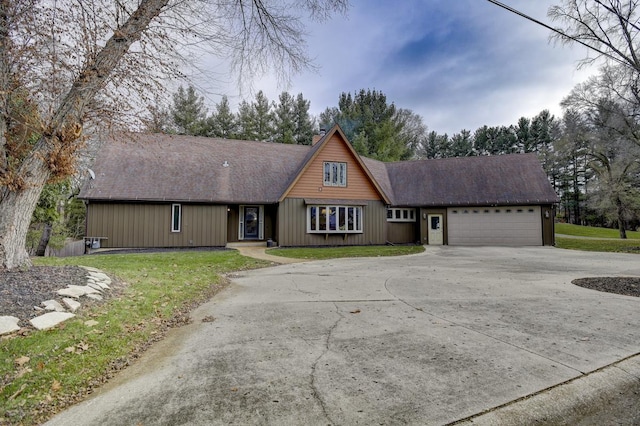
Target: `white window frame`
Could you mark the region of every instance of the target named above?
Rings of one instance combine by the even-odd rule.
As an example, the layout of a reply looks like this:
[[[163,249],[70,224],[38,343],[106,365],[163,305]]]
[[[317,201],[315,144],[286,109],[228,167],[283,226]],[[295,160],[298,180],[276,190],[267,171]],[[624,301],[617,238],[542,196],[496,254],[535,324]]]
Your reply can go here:
[[[347,162],[323,162],[323,182],[324,186],[328,186],[347,187]]]
[[[416,222],[416,210],[412,208],[387,208],[387,222]],[[389,217],[389,213],[391,213],[391,217]]]
[[[309,205],[307,208],[307,233],[332,234],[354,234],[363,233],[363,206],[341,205]]]
[[[177,233],[181,232],[182,212],[182,208],[181,204],[171,204],[171,233]]]

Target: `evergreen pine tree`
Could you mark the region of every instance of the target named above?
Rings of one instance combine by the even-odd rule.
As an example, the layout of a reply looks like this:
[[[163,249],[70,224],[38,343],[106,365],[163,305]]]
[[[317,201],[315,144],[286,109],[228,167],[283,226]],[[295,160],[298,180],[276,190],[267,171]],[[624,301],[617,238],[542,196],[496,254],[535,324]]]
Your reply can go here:
[[[190,86],[185,90],[181,85],[178,90],[173,96],[173,104],[170,109],[170,114],[173,121],[173,126],[176,133],[180,134],[201,136],[205,135],[206,119],[207,111],[204,105],[204,97],[198,96],[193,86]]]
[[[257,130],[256,119],[254,111],[252,107],[248,102],[243,100],[239,106],[237,116],[238,138],[244,140],[257,140]]]
[[[295,134],[296,126],[295,119],[294,98],[287,92],[282,92],[279,97],[279,104],[274,104],[273,123],[274,135],[273,140],[274,142],[291,144],[295,143]]]
[[[305,100],[301,92],[299,93],[296,98],[294,106],[294,118],[295,124],[294,139],[297,144],[306,145],[310,145],[312,141],[314,131],[313,130],[314,125],[309,113],[310,101]]]
[[[209,126],[210,130],[209,136],[227,138],[234,138],[237,131],[236,117],[231,111],[228,99],[226,95],[223,95],[220,102],[215,105],[215,112],[208,120],[210,124]]]
[[[255,119],[255,124],[256,140],[265,141],[272,140],[274,132],[273,125],[273,115],[269,101],[262,91],[259,91],[256,95],[255,100],[251,106]]]

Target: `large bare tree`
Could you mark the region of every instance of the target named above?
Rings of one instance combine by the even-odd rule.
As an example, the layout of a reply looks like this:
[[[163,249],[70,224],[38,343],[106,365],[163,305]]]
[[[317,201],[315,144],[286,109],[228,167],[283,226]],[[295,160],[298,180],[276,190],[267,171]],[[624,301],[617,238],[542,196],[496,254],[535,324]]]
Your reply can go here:
[[[169,79],[183,76],[184,68],[195,54],[210,53],[231,61],[232,71],[240,83],[273,69],[282,79],[312,64],[305,52],[303,18],[321,19],[346,10],[348,0],[47,0],[0,0],[0,270],[31,265],[24,244],[31,217],[44,184],[70,175],[84,142],[83,129],[125,122],[135,122],[139,106],[150,104]]]
[[[628,210],[637,204],[638,197],[634,179],[637,175],[640,143],[640,29],[638,22],[640,15],[640,3],[636,0],[563,0],[561,4],[549,8],[549,16],[562,25],[555,37],[565,44],[578,43],[591,47],[590,54],[580,62],[588,65],[598,61],[601,66],[599,73],[581,84],[577,85],[563,101],[562,106],[579,115],[589,127],[588,140],[585,153],[590,160],[589,165],[598,177],[598,185],[601,196],[601,209],[610,213],[611,217],[617,222],[621,238],[626,238],[625,219]]]
[[[640,73],[640,60],[638,48],[640,28],[638,22],[639,2],[635,0],[562,0],[560,4],[549,8],[548,15],[551,19],[561,25],[554,34],[555,38],[563,43],[570,44],[578,43],[590,47],[590,55],[581,60],[583,64],[590,64],[600,59],[634,69],[636,73]]]

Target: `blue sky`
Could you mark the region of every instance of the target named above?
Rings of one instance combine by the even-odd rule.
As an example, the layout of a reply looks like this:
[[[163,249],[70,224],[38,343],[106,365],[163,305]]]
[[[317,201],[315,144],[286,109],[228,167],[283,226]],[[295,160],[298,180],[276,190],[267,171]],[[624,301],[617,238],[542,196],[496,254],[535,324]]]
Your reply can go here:
[[[286,90],[292,94],[302,93],[311,103],[311,113],[318,114],[327,107],[337,106],[338,94],[363,89],[376,89],[386,94],[388,101],[421,115],[430,131],[453,134],[463,129],[473,130],[485,124],[491,126],[515,124],[520,116],[532,117],[544,109],[548,109],[557,116],[561,115],[559,103],[575,85],[594,73],[594,69],[576,70],[577,61],[589,54],[585,48],[556,45],[550,42],[548,30],[483,0],[351,0],[351,7],[346,16],[339,15],[326,22],[309,24],[308,49],[320,69],[294,76],[289,87],[278,87],[275,77],[268,75],[254,82],[254,89],[264,91],[270,100],[276,100],[280,92]],[[506,4],[550,24],[546,15],[548,7],[560,0],[502,0]],[[233,107],[243,98],[238,89],[230,85],[214,88],[212,92],[228,94]],[[211,109],[220,96],[207,94],[207,102]],[[250,93],[242,93],[249,100],[253,99]]]

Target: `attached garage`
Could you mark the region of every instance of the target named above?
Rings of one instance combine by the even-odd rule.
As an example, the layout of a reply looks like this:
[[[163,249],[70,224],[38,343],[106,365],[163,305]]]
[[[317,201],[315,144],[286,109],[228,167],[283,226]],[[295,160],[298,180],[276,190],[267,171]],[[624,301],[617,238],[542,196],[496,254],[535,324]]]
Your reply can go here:
[[[453,245],[489,245],[512,246],[526,246],[543,245],[543,233],[540,206],[510,206],[506,207],[475,207],[447,208],[448,230],[448,244]]]
[[[423,244],[486,246],[494,245],[511,246],[537,246],[554,244],[554,206],[558,201],[558,197],[550,183],[536,155],[531,153],[478,157],[465,157],[423,160],[389,163],[385,165],[388,175],[379,179],[385,189],[393,195],[391,209],[418,208],[418,234]]]

